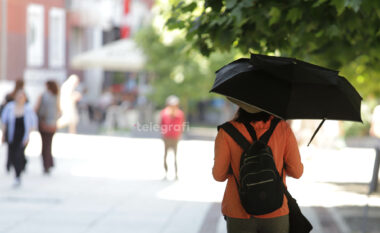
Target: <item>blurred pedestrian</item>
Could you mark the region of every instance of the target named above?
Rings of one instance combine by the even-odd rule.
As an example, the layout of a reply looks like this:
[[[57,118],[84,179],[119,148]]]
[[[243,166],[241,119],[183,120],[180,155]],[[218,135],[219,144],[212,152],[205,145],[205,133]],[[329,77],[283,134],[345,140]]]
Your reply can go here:
[[[59,104],[59,99],[58,97],[59,91],[57,83],[51,80],[46,82],[46,89],[44,93],[39,98],[35,109],[38,117],[38,128],[41,136],[42,142],[42,156],[44,171],[45,174],[49,174],[51,169],[54,165],[52,153],[52,143],[53,137],[57,129],[57,121],[60,113]]]
[[[21,79],[19,79],[15,81],[15,85],[13,90],[5,96],[5,98],[1,105],[1,109],[3,109],[7,103],[8,103],[14,100],[15,93],[19,90],[22,89],[24,89],[24,81]]]
[[[264,232],[289,233],[289,208],[284,194],[282,194],[284,198],[282,204],[279,201],[279,208],[266,214],[260,215],[252,215],[247,213],[240,200],[238,188],[242,185],[239,181],[240,166],[243,150],[231,135],[221,127],[215,140],[215,154],[213,172],[214,179],[221,182],[228,180],[222,204],[222,212],[226,220],[228,233],[237,233],[244,232],[249,233]],[[286,175],[299,179],[303,172],[303,168],[296,139],[289,125],[284,121],[279,121],[278,125],[274,124],[274,130],[267,144],[270,148],[272,152],[275,167],[282,176],[284,184],[286,183]],[[251,144],[257,140],[253,139],[254,135],[250,129],[254,131],[258,138],[262,140],[261,136],[270,129],[275,117],[252,106],[233,100],[231,101],[238,104],[239,108],[234,119],[228,122]],[[260,187],[256,185],[267,183],[273,180],[269,179],[266,181],[249,184],[251,186],[255,185],[256,189]],[[251,159],[254,157],[247,157]],[[256,162],[253,160],[252,164]]]
[[[14,167],[16,175],[15,186],[19,186],[21,183],[21,179],[20,179],[22,171],[24,171],[27,161],[25,157],[25,149],[29,141],[29,136],[31,131],[35,129],[37,124],[37,117],[29,103],[27,103],[27,98],[25,92],[21,89],[16,92],[14,96],[14,101],[9,102],[5,107],[2,113],[1,119],[3,124],[3,132],[7,132],[6,138],[8,145],[8,155],[10,159],[10,165]]]
[[[77,103],[81,98],[81,94],[76,89],[79,84],[79,77],[76,75],[72,75],[62,84],[60,92],[60,106],[62,113],[61,117],[58,120],[58,128],[67,127],[69,128],[69,133],[76,133],[77,125],[79,121],[79,116],[77,108]]]
[[[97,118],[101,124],[104,122],[107,116],[107,111],[109,108],[111,106],[115,104],[115,98],[110,88],[102,92],[96,105],[97,113]]]
[[[380,138],[380,105],[377,105],[374,109],[372,116],[371,124],[370,129],[370,135],[375,137]]]
[[[20,90],[24,89],[24,82],[22,79],[18,79],[17,81],[16,79],[15,85],[13,90],[5,96],[5,98],[0,107],[0,115],[2,114],[3,110],[8,103],[14,100],[15,95],[18,90]],[[6,167],[7,172],[10,172],[10,169],[11,165],[9,156],[7,156]],[[6,138],[6,134],[7,134],[4,130],[3,133],[3,139],[5,142]]]
[[[179,97],[172,95],[167,98],[166,103],[167,106],[161,111],[160,116],[160,122],[161,132],[164,143],[165,148],[164,155],[164,160],[165,178],[167,178],[168,169],[167,162],[167,158],[168,150],[173,150],[174,154],[175,175],[175,179],[178,180],[177,157],[177,146],[184,129],[184,123],[185,119],[184,114],[179,107]]]

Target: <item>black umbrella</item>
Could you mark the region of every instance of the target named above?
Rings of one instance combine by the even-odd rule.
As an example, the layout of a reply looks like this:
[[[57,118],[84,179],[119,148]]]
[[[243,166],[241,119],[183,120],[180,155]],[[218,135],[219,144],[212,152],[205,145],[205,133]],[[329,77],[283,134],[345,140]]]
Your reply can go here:
[[[351,84],[343,77],[339,76],[339,72],[291,58],[260,55],[252,54],[250,59],[245,58],[239,59],[224,66],[216,72],[216,78],[211,91],[229,97],[233,98],[256,107],[285,120],[290,119],[324,119],[314,134],[312,140],[326,118],[327,119],[334,120],[345,120],[361,122],[360,108],[362,98]]]

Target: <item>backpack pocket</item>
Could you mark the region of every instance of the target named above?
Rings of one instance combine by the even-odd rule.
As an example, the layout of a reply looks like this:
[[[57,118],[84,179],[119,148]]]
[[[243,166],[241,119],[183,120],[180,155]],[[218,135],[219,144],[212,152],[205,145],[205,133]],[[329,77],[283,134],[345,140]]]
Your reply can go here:
[[[247,213],[255,215],[260,215],[269,213],[281,207],[283,202],[283,193],[281,190],[281,185],[278,183],[281,182],[276,174],[273,170],[263,170],[258,172],[252,172],[245,175],[241,180],[242,184],[241,187],[240,194],[241,201]]]

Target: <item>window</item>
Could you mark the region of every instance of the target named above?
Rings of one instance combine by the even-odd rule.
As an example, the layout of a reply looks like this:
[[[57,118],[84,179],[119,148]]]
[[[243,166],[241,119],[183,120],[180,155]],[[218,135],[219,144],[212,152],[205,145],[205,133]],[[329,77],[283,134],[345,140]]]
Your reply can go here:
[[[42,5],[34,4],[30,4],[27,8],[27,62],[28,66],[42,66],[44,63],[44,8]]]
[[[51,8],[49,12],[49,66],[55,68],[62,68],[65,64],[65,43],[66,39],[65,30],[65,13],[64,9],[56,8]]]

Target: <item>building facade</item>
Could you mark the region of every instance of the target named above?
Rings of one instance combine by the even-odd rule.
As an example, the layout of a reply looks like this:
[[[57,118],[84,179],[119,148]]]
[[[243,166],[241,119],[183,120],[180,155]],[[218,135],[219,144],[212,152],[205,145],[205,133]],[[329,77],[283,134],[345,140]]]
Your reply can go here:
[[[129,37],[139,29],[149,13],[154,1],[150,0],[0,0],[0,102],[13,86],[13,82],[18,79],[25,79],[26,88],[31,101],[35,100],[44,88],[44,82],[49,79],[54,79],[61,83],[71,74],[76,73],[81,79],[86,93],[92,101],[96,101],[96,97],[100,95],[107,73],[100,69],[73,70],[70,66],[70,60],[75,56],[84,52],[96,49],[112,41]]]
[[[0,88],[0,95],[7,91],[10,82],[19,79],[24,79],[30,92],[43,88],[43,83],[49,79],[54,79],[60,82],[66,78],[67,74],[67,43],[68,41],[65,4],[65,0],[1,0],[0,22],[1,30],[0,80],[2,84]],[[35,97],[31,95],[32,101]]]

